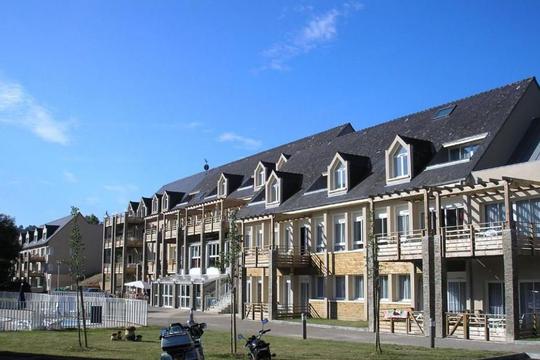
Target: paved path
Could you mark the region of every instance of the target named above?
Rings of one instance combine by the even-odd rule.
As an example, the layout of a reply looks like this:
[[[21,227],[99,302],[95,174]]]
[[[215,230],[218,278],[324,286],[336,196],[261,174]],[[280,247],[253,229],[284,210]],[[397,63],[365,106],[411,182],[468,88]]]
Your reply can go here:
[[[525,352],[535,358],[540,358],[540,341],[517,341],[513,343],[503,343],[454,339],[444,338],[446,339],[436,339],[436,347],[453,348],[476,350],[486,350],[508,352]],[[368,343],[373,343],[375,335],[362,329],[331,327],[322,327],[315,325],[310,325],[308,320],[308,338]],[[166,326],[172,322],[186,322],[189,312],[185,310],[175,309],[169,309],[149,307],[148,321],[149,325]],[[199,322],[206,322],[209,329],[226,331],[230,330],[230,315],[221,315],[195,312],[195,320]],[[269,323],[266,327],[272,329],[270,335],[276,336],[301,337],[301,323],[296,323],[276,320]],[[411,336],[382,333],[381,338],[382,343],[417,346],[429,346],[429,338],[418,336]],[[260,328],[260,323],[257,321],[237,319],[238,332],[247,335],[257,332]]]

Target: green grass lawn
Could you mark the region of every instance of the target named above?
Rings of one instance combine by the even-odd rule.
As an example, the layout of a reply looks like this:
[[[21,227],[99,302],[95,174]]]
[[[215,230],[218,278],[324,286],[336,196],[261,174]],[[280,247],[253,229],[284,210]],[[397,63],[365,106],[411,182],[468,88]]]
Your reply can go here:
[[[111,330],[102,329],[90,330],[88,335],[90,350],[79,350],[76,331],[43,331],[21,332],[0,332],[0,353],[8,352],[55,355],[60,355],[72,357],[112,359],[159,359],[160,349],[158,337],[160,328],[155,327],[141,328],[136,332],[143,335],[143,342],[110,341]],[[455,349],[434,349],[389,345],[383,345],[383,353],[380,357],[373,353],[373,346],[369,344],[361,344],[346,342],[337,342],[318,340],[306,340],[267,336],[266,339],[271,342],[272,351],[277,354],[276,359],[377,359],[385,360],[392,359],[436,359],[440,360],[455,359],[479,359],[492,355],[482,351],[467,351]],[[207,359],[232,359],[228,354],[229,344],[229,338],[227,332],[207,331],[203,337],[204,348]],[[243,343],[239,342],[239,351],[243,351]]]
[[[311,318],[307,319],[307,324],[318,324],[336,326],[352,327],[363,328],[367,327],[368,325],[367,321],[350,321],[331,319]],[[289,321],[300,322],[301,322],[301,319],[292,319]]]

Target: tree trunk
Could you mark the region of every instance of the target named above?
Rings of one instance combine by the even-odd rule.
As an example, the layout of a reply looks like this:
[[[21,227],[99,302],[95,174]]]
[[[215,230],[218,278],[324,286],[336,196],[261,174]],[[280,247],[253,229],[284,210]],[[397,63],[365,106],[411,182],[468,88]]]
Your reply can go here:
[[[76,294],[77,314],[77,320],[78,338],[79,346],[82,347],[81,331],[80,320],[80,306],[79,301],[80,303],[79,296],[77,296],[77,293],[79,289],[79,283],[77,278],[76,280]]]
[[[85,347],[88,347],[87,335],[86,326],[86,318],[84,304],[83,292],[82,287],[79,288],[81,307],[82,315],[83,331],[84,335],[84,339]]]

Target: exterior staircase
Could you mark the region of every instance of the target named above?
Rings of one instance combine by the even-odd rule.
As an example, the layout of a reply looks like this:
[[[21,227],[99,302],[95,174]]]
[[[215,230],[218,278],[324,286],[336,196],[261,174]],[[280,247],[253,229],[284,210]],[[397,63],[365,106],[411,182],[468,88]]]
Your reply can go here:
[[[221,314],[225,314],[230,313],[231,307],[231,290],[220,297],[220,299],[210,307],[206,309],[206,312],[210,313]]]

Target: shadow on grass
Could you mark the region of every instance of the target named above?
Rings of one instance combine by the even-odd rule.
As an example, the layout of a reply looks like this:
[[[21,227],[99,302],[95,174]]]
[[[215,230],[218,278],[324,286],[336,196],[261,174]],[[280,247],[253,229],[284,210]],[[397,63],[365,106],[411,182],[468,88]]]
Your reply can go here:
[[[18,352],[0,351],[0,360],[59,360],[67,360],[71,359],[76,360],[87,360],[94,359],[96,358],[82,357],[78,357],[55,355],[43,355],[27,353]],[[112,359],[101,359],[104,360],[114,360]]]

